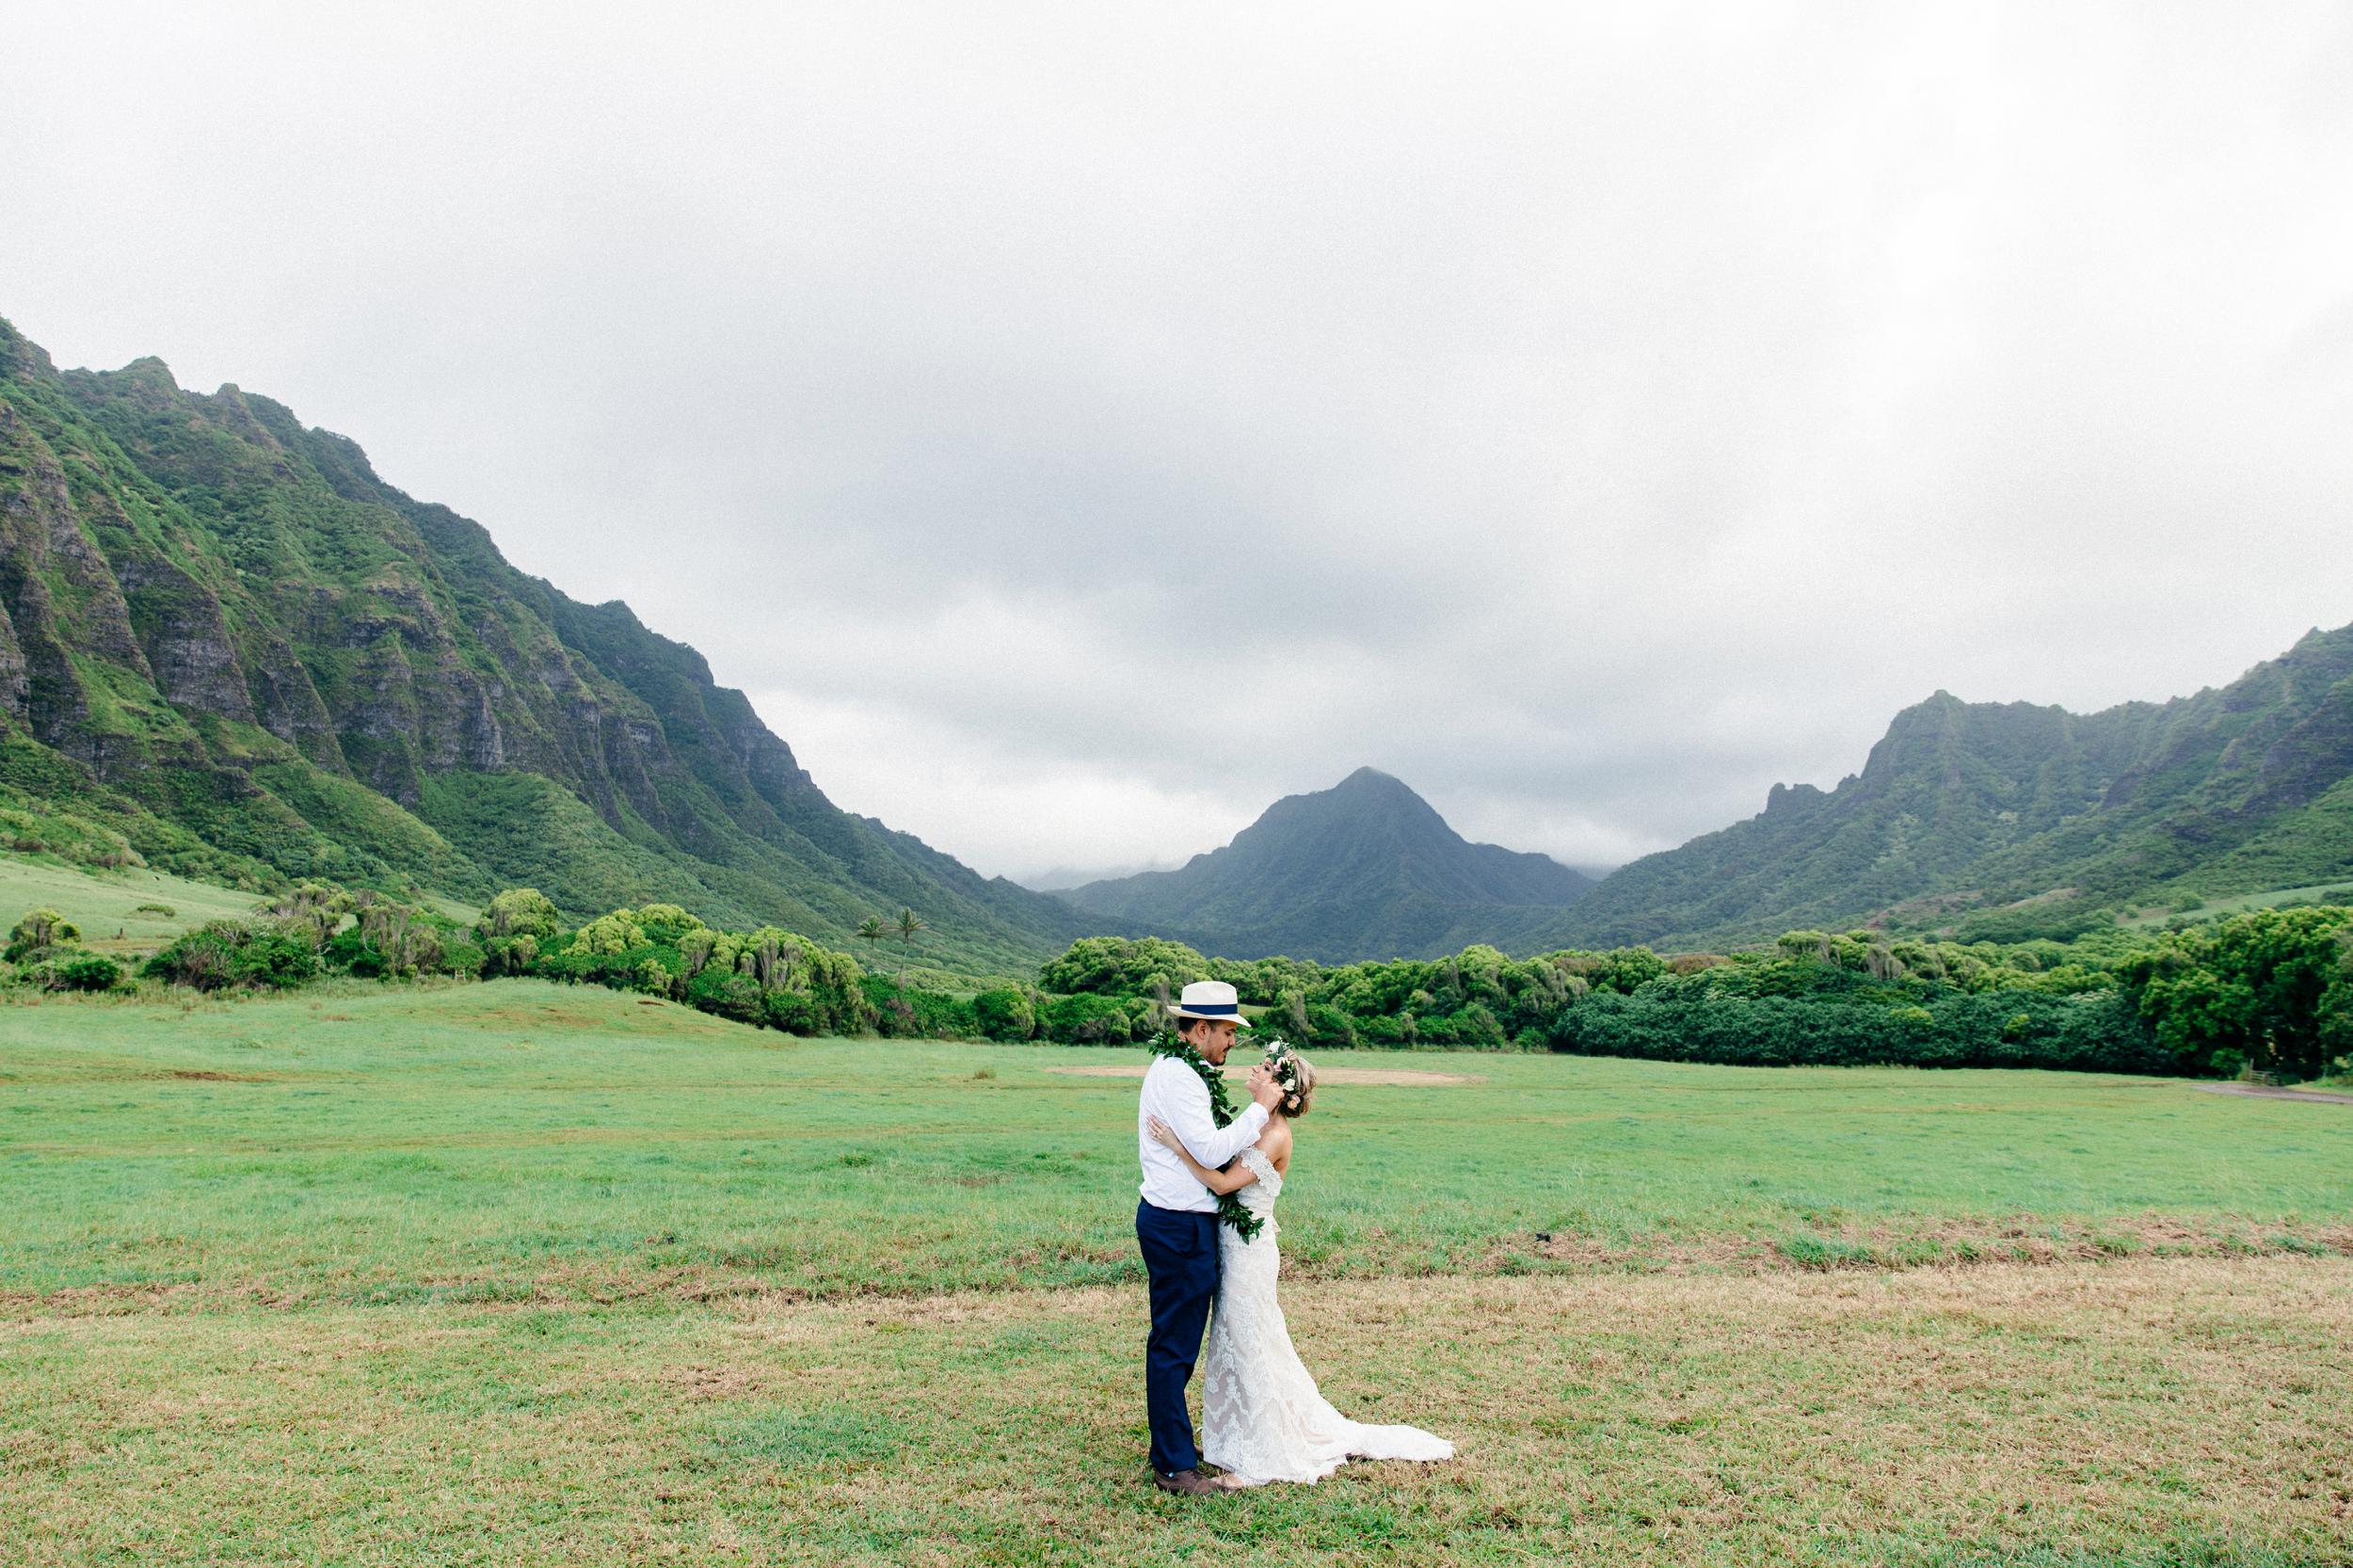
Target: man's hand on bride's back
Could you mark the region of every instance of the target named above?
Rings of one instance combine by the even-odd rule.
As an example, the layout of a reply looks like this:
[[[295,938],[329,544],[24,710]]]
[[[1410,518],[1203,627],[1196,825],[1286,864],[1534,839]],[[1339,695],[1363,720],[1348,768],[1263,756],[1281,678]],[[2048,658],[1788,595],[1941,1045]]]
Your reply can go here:
[[[1283,1097],[1283,1090],[1271,1068],[1262,1064],[1252,1066],[1247,1080],[1250,1095],[1257,1103],[1271,1112],[1278,1107]]]

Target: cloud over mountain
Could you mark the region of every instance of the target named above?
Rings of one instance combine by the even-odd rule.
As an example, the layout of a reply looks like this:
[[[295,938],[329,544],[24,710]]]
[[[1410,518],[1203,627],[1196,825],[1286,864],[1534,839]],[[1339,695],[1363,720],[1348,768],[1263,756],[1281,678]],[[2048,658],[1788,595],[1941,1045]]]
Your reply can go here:
[[[694,641],[829,790],[996,872],[1181,858],[1365,760],[1408,779],[1471,836],[1607,865],[1741,817],[1774,779],[1832,783],[1892,712],[1932,690],[2091,709],[2220,681],[2353,604],[2353,563],[2312,547],[2353,501],[2353,219],[2330,194],[2353,152],[2348,25],[2333,8],[1703,7],[1684,11],[829,8],[548,15],[422,4],[301,28],[264,7],[113,15],[105,5],[11,11],[0,43],[25,70],[0,102],[8,309],[69,364],[164,354],[187,383],[264,386],[327,427],[360,432],[385,472],[486,521],[518,564]]]

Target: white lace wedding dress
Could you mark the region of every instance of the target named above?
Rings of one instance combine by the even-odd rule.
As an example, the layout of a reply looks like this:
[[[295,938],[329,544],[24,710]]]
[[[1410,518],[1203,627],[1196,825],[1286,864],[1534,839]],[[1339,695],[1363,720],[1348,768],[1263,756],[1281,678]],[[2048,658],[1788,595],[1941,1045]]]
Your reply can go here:
[[[1277,1297],[1279,1253],[1273,1211],[1283,1179],[1262,1150],[1249,1146],[1239,1156],[1257,1176],[1238,1195],[1263,1223],[1256,1240],[1244,1241],[1230,1225],[1219,1225],[1222,1280],[1207,1344],[1203,1457],[1230,1474],[1233,1483],[1254,1486],[1278,1480],[1314,1483],[1352,1458],[1440,1461],[1453,1457],[1452,1442],[1407,1425],[1366,1425],[1347,1419],[1325,1401],[1293,1347]]]

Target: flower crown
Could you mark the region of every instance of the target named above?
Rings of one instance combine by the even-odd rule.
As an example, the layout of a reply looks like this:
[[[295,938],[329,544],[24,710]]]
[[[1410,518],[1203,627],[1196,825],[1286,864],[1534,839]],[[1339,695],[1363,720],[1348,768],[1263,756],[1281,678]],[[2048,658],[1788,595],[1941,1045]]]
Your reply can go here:
[[[1295,1102],[1303,1090],[1303,1060],[1284,1037],[1277,1035],[1269,1038],[1264,1045],[1263,1064],[1273,1072],[1278,1084],[1284,1089],[1286,1102]]]

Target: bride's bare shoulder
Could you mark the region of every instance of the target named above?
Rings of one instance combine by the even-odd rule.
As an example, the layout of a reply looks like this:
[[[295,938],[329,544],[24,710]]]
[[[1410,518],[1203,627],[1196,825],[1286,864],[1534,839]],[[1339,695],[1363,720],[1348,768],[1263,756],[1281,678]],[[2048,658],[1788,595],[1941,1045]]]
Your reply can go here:
[[[1280,1122],[1270,1122],[1256,1144],[1275,1164],[1279,1170],[1287,1168],[1293,1145],[1293,1136],[1288,1125]]]

